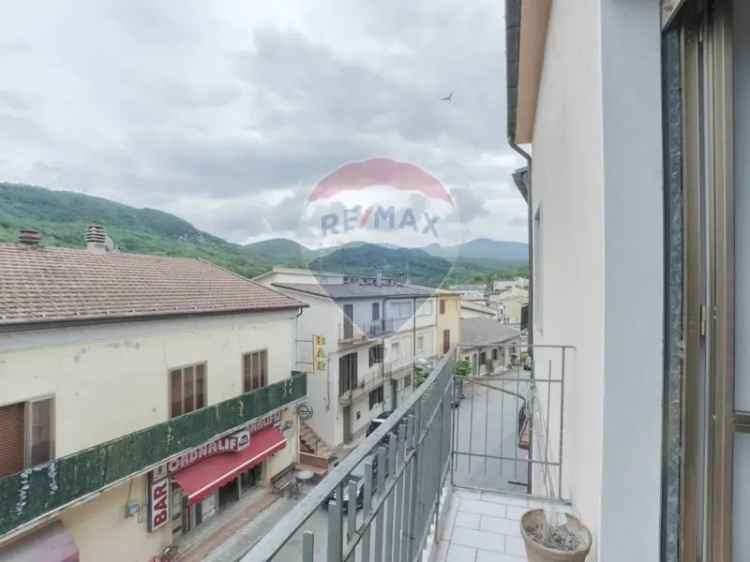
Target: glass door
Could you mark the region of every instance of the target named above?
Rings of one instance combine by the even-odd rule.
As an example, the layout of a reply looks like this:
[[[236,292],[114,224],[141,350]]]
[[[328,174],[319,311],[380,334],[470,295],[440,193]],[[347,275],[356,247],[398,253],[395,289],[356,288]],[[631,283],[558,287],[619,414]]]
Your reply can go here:
[[[683,24],[683,89],[685,224],[685,364],[683,422],[685,437],[683,468],[681,560],[692,562],[725,562],[750,560],[750,534],[746,529],[750,514],[750,33],[750,2],[697,0],[690,5]]]

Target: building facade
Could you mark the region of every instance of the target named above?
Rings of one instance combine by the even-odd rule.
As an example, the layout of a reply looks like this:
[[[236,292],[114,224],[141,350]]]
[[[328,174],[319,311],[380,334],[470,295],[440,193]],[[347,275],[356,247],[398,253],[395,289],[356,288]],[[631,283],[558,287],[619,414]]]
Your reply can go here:
[[[479,376],[501,374],[506,371],[512,366],[520,364],[521,354],[527,351],[522,345],[521,332],[517,329],[508,326],[495,319],[477,318],[469,318],[461,320],[462,330],[462,337],[459,348],[459,357],[471,365],[471,376]]]
[[[564,455],[564,487],[578,514],[594,531],[593,559],[607,561],[738,561],[750,558],[750,541],[742,523],[750,508],[750,487],[744,477],[750,457],[750,396],[747,372],[748,280],[747,176],[746,168],[748,69],[750,11],[746,2],[726,0],[604,0],[575,2],[507,1],[509,141],[529,165],[514,177],[529,205],[532,283],[530,339],[536,344],[570,344],[575,346],[575,374],[565,396],[565,430],[569,444]],[[547,359],[535,350],[534,367]]]
[[[400,284],[394,281],[341,276],[338,282],[330,282],[330,277],[318,279],[315,273],[298,270],[296,282],[288,282],[289,269],[279,274],[280,281],[272,274],[266,274],[258,280],[304,303],[309,307],[299,319],[299,368],[309,372],[308,401],[313,410],[312,418],[306,422],[324,443],[332,447],[351,442],[363,435],[371,419],[384,412],[393,410],[413,389],[416,383],[415,368],[428,367],[440,351],[438,336],[439,305],[433,289]]]
[[[302,303],[198,260],[123,254],[90,242],[87,250],[50,248],[34,243],[0,245],[3,290],[0,318],[0,488],[5,506],[0,511],[0,555],[33,551],[36,541],[54,526],[61,540],[73,544],[79,560],[149,560],[167,546],[181,543],[193,531],[253,487],[267,485],[274,476],[296,462],[299,430],[295,404],[304,397],[304,374],[293,377],[296,322]]]

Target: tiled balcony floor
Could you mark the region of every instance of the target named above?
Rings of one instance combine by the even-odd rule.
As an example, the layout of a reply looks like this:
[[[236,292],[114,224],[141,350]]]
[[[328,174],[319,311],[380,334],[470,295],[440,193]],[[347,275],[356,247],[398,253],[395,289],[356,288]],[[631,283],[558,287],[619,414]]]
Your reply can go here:
[[[440,533],[440,542],[437,549],[436,562],[523,562],[527,560],[520,530],[520,518],[529,509],[542,506],[540,502],[517,497],[487,492],[479,492],[457,489],[452,494],[449,510]]]

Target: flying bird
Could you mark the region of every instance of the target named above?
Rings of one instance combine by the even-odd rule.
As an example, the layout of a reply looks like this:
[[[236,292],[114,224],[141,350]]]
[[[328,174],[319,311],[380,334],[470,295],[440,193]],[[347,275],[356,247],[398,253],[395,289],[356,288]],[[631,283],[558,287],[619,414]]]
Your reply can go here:
[[[455,92],[451,91],[449,95],[439,99],[442,101],[450,102],[452,101],[453,93]]]

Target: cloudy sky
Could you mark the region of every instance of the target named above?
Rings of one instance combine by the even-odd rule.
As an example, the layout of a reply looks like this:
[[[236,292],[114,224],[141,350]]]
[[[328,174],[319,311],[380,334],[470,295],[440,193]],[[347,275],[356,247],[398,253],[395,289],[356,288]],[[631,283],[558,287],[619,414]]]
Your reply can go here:
[[[380,156],[416,163],[442,180],[453,193],[468,236],[513,240],[525,240],[525,208],[511,181],[510,172],[522,163],[505,143],[503,0],[349,0],[279,0],[272,2],[181,0],[29,0],[4,8],[0,25],[0,179],[98,195],[134,206],[157,208],[177,214],[202,229],[240,243],[276,236],[296,237],[304,203],[315,182],[343,163]],[[455,92],[451,104],[439,100],[451,91]]]

